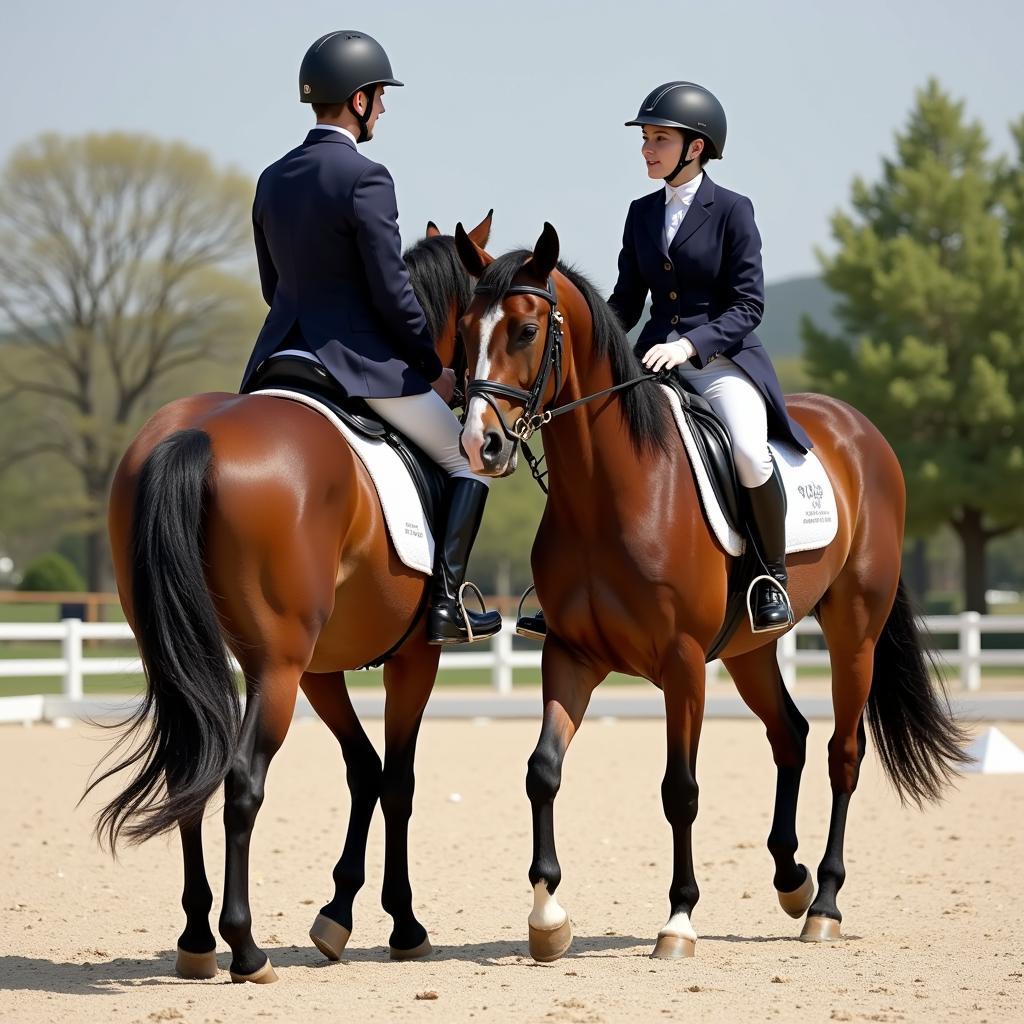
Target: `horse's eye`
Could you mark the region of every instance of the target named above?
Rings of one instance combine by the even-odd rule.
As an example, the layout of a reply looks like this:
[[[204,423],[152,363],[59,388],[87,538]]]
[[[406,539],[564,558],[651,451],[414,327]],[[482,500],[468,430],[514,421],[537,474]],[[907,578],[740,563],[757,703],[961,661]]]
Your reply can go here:
[[[521,335],[521,340],[527,343],[532,341],[537,337],[538,329],[536,325],[527,325],[524,329]]]

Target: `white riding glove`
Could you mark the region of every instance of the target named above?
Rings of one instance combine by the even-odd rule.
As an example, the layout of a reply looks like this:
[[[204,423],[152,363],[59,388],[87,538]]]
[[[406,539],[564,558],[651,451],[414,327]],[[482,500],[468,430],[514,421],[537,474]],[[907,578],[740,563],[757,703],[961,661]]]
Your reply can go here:
[[[647,351],[643,357],[643,365],[653,372],[658,372],[664,369],[671,369],[688,361],[696,354],[695,346],[687,339],[683,338],[678,340],[655,345]]]

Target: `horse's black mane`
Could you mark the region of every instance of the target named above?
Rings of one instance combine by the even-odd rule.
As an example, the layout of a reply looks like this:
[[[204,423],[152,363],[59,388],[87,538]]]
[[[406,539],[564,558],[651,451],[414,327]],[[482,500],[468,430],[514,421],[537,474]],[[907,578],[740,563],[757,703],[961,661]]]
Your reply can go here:
[[[436,338],[442,333],[447,323],[453,300],[460,317],[469,306],[472,296],[472,283],[457,254],[454,237],[442,235],[423,238],[405,251],[404,258],[409,269],[413,288],[426,316],[431,335]]]
[[[472,281],[458,257],[453,236],[441,235],[420,239],[403,254],[409,269],[412,287],[424,311],[431,336],[436,341],[445,329],[454,301],[457,319],[462,316],[472,300]],[[454,368],[457,380],[461,382],[465,366],[465,349],[461,342],[455,344]]]
[[[591,282],[576,268],[559,262],[557,268],[583,295],[592,314],[594,350],[598,356],[610,358],[614,383],[619,384],[641,375],[643,370],[616,316]],[[641,384],[619,392],[632,439],[638,448],[666,448],[668,406],[661,389],[651,384]],[[528,250],[514,250],[499,257],[486,267],[478,283],[478,290],[489,293],[490,309],[499,304],[526,261],[533,254]]]

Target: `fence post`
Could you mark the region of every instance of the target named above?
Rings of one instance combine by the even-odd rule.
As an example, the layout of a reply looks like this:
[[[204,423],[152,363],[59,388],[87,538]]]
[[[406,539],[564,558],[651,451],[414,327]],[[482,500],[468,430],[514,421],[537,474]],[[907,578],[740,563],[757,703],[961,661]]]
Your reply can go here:
[[[503,619],[502,629],[494,636],[492,643],[492,650],[494,657],[491,673],[493,689],[499,694],[506,695],[512,693],[513,673],[510,658],[512,651],[512,631]]]
[[[960,673],[962,689],[969,691],[976,691],[981,689],[981,666],[980,662],[981,646],[981,615],[975,611],[968,611],[961,614],[960,637]]]
[[[78,619],[63,619],[62,624],[66,631],[62,642],[63,658],[66,663],[65,674],[63,682],[63,696],[69,700],[80,701],[83,697],[83,672],[82,621]]]
[[[783,635],[779,642],[779,650],[781,657],[780,671],[787,690],[792,691],[796,683],[796,669],[795,656],[797,648],[797,640],[795,627]]]

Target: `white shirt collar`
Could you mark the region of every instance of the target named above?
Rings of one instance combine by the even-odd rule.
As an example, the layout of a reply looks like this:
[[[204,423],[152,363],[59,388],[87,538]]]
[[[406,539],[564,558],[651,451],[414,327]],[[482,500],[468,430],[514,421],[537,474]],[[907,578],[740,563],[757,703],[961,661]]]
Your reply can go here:
[[[347,136],[355,144],[357,144],[357,139],[350,131],[343,127],[331,124],[316,122],[315,129],[335,131]]]
[[[703,180],[704,172],[702,171],[691,180],[677,187],[673,187],[666,181],[664,185],[665,191],[665,203],[668,204],[675,196],[679,199],[685,207],[690,205]]]

